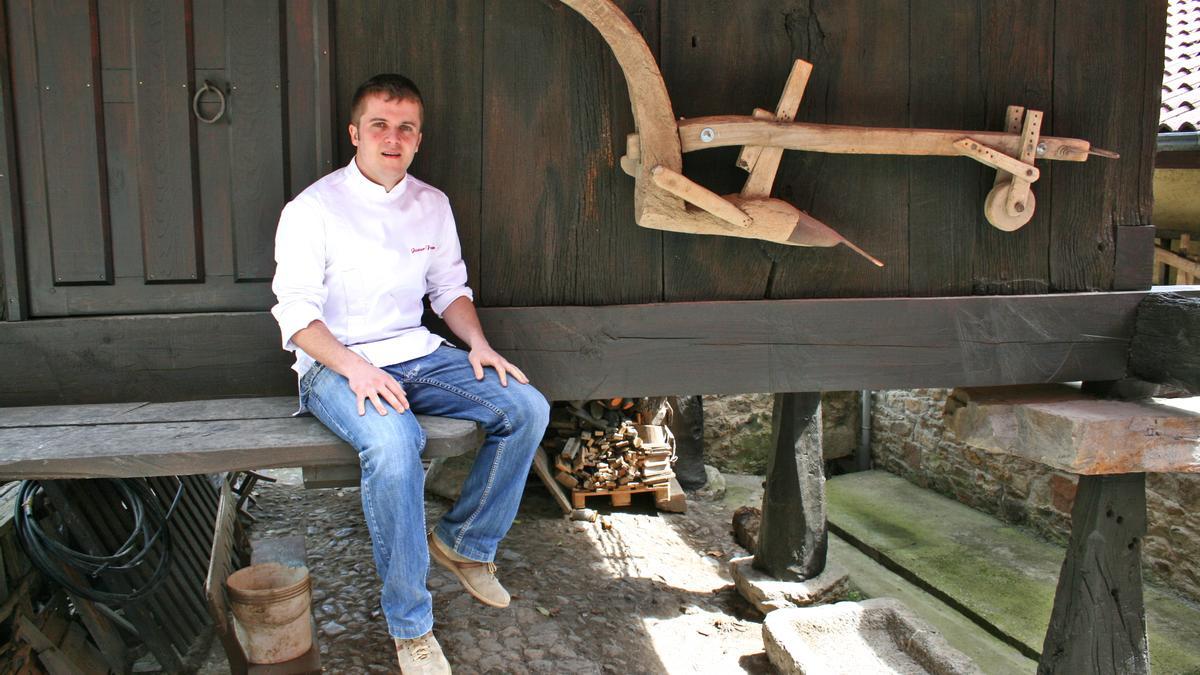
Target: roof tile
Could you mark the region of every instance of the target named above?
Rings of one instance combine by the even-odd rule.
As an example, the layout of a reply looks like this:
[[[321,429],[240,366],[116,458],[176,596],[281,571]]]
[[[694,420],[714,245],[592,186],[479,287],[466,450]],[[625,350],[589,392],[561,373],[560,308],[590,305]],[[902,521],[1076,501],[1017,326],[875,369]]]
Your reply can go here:
[[[1200,0],[1170,0],[1168,8],[1160,122],[1159,131],[1195,131],[1200,124],[1200,80]]]

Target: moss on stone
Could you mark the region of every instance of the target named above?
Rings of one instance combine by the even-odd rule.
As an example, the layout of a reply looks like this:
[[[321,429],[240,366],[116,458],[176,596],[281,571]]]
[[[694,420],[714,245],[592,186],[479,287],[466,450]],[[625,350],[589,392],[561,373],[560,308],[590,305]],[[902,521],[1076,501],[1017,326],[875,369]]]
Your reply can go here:
[[[924,586],[938,590],[1034,652],[1040,653],[1049,619],[1065,550],[959,503],[923,489],[887,472],[874,471],[837,477],[827,482],[829,523],[906,570]],[[1190,672],[1200,668],[1200,655],[1193,646],[1200,641],[1200,609],[1147,585],[1145,592],[1152,667],[1155,672]]]

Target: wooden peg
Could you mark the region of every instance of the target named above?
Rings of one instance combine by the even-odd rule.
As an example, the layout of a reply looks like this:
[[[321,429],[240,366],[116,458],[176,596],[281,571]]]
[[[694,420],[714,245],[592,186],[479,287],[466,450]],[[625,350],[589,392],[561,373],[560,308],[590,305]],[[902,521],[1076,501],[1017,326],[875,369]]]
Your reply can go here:
[[[753,170],[763,150],[763,146],[755,145],[747,145],[742,147],[737,161],[736,166],[748,172]],[[760,108],[755,108],[752,113],[753,119],[775,121],[775,114],[768,110]]]
[[[1032,182],[1037,180],[1040,175],[1039,171],[1036,167],[1024,164],[1018,160],[993,149],[970,138],[964,138],[954,143],[960,153],[993,168],[1018,176],[1024,181]]]
[[[1021,149],[1018,158],[1020,162],[1032,167],[1036,158],[1036,150],[1040,133],[1040,128],[1043,115],[1042,111],[1028,110],[1025,116],[1022,137]],[[1031,179],[1019,172],[1013,172],[1012,186],[1008,193],[1005,206],[1007,212],[1010,216],[1019,217],[1029,208],[1030,185],[1036,178]]]
[[[1022,106],[1009,105],[1006,110],[1005,125],[1005,131],[1010,134],[1020,134],[1025,110]],[[1011,174],[1005,171],[998,170],[994,181],[994,185],[1011,178]]]
[[[730,202],[678,173],[660,165],[651,170],[652,181],[658,187],[703,210],[715,217],[740,229],[748,229],[754,220],[749,215]]]
[[[769,197],[784,150],[778,146],[768,146],[761,149],[741,192],[741,196],[748,199],[759,197]],[[779,101],[774,118],[776,122],[792,122],[797,112],[813,67],[811,63],[798,59],[794,63]]]
[[[626,154],[620,158],[619,165],[623,172],[632,177],[636,178],[640,168],[641,160],[640,139],[639,135],[635,133],[627,134],[626,145]]]

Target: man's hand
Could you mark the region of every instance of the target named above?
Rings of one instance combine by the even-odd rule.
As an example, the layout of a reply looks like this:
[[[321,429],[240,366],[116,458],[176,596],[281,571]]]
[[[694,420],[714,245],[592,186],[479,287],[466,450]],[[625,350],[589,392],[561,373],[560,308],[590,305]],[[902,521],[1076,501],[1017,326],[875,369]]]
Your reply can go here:
[[[405,392],[399,383],[389,373],[361,359],[357,364],[348,368],[345,375],[349,382],[348,386],[354,392],[357,402],[357,411],[360,416],[365,415],[365,402],[368,398],[381,416],[387,416],[387,411],[382,402],[386,402],[401,415],[410,408]]]
[[[501,356],[489,346],[482,346],[471,349],[468,358],[477,380],[484,380],[484,367],[491,366],[497,371],[501,385],[507,388],[507,375],[511,374],[517,381],[523,384],[528,384],[529,380],[521,370]]]

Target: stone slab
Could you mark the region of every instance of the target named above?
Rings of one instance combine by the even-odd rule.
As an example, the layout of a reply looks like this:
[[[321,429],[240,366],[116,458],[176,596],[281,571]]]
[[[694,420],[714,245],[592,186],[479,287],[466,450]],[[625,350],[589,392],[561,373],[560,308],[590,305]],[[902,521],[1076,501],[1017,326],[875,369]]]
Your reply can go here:
[[[991,634],[949,605],[883,566],[832,533],[829,537],[829,559],[848,570],[850,577],[850,598],[890,597],[900,601],[922,620],[934,627],[952,647],[964,653],[976,663],[985,675],[1009,675],[1013,673],[1034,673],[1037,668],[1037,662]]]
[[[796,582],[780,581],[753,567],[753,555],[731,559],[730,570],[739,594],[766,615],[778,609],[809,606],[833,602],[845,598],[848,591],[848,573],[838,565],[827,564],[824,571],[817,576],[807,580]]]
[[[990,451],[1011,454],[1076,474],[1097,475],[1143,472],[1200,472],[1200,415],[1190,411],[1149,401],[1126,401],[1098,399],[1067,385],[1023,385],[1003,387],[956,389],[948,399],[944,412],[946,426],[961,442]]]
[[[826,484],[830,530],[919,587],[991,629],[993,633],[1034,659],[1039,655],[1048,625],[1059,573],[1065,556],[1065,548],[1039,539],[1029,533],[881,470],[832,477]],[[1185,673],[1200,670],[1200,654],[1193,645],[1200,644],[1200,609],[1148,584],[1144,588],[1152,672]]]
[[[925,673],[936,675],[971,675],[983,672],[966,655],[950,646],[935,629],[922,621],[897,600],[886,597],[859,602],[844,602],[817,607],[781,609],[768,615],[763,624],[765,650],[773,666],[786,675],[890,672],[910,674]]]

